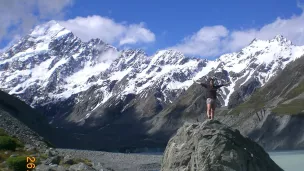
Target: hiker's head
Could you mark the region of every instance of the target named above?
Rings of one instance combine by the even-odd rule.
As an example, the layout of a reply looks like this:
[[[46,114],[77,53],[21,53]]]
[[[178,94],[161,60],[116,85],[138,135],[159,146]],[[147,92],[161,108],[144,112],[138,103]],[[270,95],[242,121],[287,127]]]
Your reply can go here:
[[[212,78],[210,78],[209,81],[210,86],[214,86],[214,79]]]

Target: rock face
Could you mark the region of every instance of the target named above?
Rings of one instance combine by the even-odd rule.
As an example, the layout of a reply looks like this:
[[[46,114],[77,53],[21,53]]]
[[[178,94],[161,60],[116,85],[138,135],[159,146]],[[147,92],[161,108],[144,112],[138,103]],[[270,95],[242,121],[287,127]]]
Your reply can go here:
[[[164,171],[194,171],[198,170],[203,171],[283,171],[269,156],[262,147],[248,138],[243,137],[238,130],[233,130],[216,120],[209,120],[202,123],[184,124],[170,140],[165,151],[161,170]]]

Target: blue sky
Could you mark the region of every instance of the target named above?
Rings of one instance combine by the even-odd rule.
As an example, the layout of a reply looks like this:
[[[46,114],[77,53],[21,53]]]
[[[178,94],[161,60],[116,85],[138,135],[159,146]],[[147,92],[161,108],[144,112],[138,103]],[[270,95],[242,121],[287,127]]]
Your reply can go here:
[[[142,48],[146,50],[148,54],[152,54],[160,49],[172,48],[181,51],[187,55],[213,58],[224,53],[236,51],[245,46],[255,37],[262,39],[270,39],[277,34],[281,34],[291,40],[295,43],[300,45],[304,44],[303,27],[304,29],[304,16],[302,12],[301,3],[293,0],[257,0],[253,1],[235,0],[219,0],[205,1],[199,0],[177,1],[170,0],[162,1],[158,0],[148,1],[130,0],[126,1],[122,0],[92,0],[88,1],[78,0],[56,0],[51,3],[45,0],[37,1],[37,4],[32,3],[28,3],[24,0],[24,4],[19,7],[15,7],[8,11],[6,15],[1,15],[0,22],[13,23],[17,21],[24,23],[31,21],[29,24],[4,24],[4,26],[0,26],[0,49],[5,47],[13,40],[17,40],[24,35],[37,24],[53,19],[57,20],[64,26],[85,41],[94,37],[98,37],[115,46],[122,48]],[[16,10],[24,10],[24,8],[29,8],[25,12],[12,13]],[[0,4],[1,8],[9,8],[4,5],[11,5],[7,3],[5,4]],[[27,11],[35,16],[24,16]],[[88,26],[90,23],[98,23],[94,26]],[[7,15],[9,19],[3,19]]]
[[[277,17],[288,18],[292,16],[301,14],[301,9],[297,7],[297,2],[292,0],[265,0],[257,0],[253,1],[235,0],[230,1],[224,0],[210,0],[209,2],[200,0],[177,1],[175,0],[158,0],[148,1],[144,3],[140,0],[130,0],[126,1],[118,0],[91,0],[91,3],[76,3],[81,0],[78,0],[67,16],[69,18],[73,18],[77,16],[85,16],[96,15],[107,16],[114,19],[118,22],[127,21],[125,22],[134,23],[145,22],[148,28],[157,35],[157,43],[152,47],[157,48],[163,48],[167,46],[173,46],[179,41],[190,34],[198,31],[201,27],[205,26],[222,25],[229,29],[238,29],[259,28],[266,24],[274,21]]]

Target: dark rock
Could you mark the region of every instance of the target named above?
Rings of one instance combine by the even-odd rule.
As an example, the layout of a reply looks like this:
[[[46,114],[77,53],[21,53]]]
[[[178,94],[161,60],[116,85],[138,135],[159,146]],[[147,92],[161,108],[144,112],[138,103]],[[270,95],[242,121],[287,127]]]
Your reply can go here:
[[[231,129],[227,126],[215,120],[209,120],[199,124],[184,124],[170,140],[165,151],[161,170],[165,171],[170,170],[187,170],[192,171],[196,170],[205,171],[256,171],[256,170],[263,171],[283,171],[269,156],[262,147],[248,138],[243,137],[239,132]]]
[[[251,79],[244,84],[245,85],[240,86],[240,88],[232,93],[229,100],[228,106],[229,110],[231,108],[233,108],[245,101],[246,99],[250,97],[253,92],[259,87],[260,87],[260,82],[256,79]]]
[[[58,155],[58,151],[57,151],[54,149],[50,148],[46,150],[45,153],[48,157],[52,157]]]
[[[74,171],[94,171],[96,170],[91,167],[83,163],[80,163],[70,166],[69,170]]]
[[[44,163],[45,164],[47,165],[52,164],[57,164],[57,166],[60,162],[61,158],[60,156],[53,156],[55,157],[51,157],[45,160]]]
[[[65,164],[71,165],[75,164],[73,159],[75,159],[71,157],[73,156],[67,155],[65,156],[64,157],[62,163]]]

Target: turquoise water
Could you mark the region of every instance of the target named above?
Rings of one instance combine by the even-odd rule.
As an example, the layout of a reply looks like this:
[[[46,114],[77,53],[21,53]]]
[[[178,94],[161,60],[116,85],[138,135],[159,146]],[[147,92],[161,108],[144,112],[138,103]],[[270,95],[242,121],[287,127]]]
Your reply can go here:
[[[283,169],[286,171],[303,171],[304,169],[304,151],[300,150],[298,151],[293,151],[275,152],[269,152],[270,157]]]
[[[304,171],[304,150],[299,150],[295,151],[291,151],[275,152],[268,152],[271,158],[285,171]],[[153,154],[154,155],[161,155],[164,153],[160,152],[148,152],[144,153],[140,153],[149,155]]]

